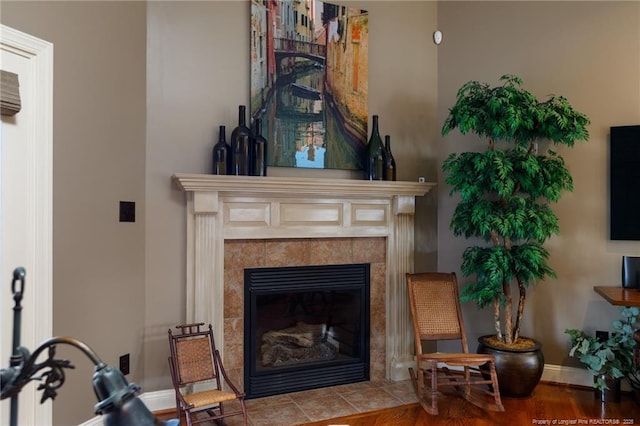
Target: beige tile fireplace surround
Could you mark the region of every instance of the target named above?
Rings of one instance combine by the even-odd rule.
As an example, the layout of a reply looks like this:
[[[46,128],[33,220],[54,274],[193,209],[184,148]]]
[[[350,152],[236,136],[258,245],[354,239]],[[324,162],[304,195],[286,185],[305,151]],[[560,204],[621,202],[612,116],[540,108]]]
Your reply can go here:
[[[243,382],[244,268],[359,263],[371,263],[370,302],[370,320],[371,380],[401,380],[407,378],[407,368],[413,361],[413,346],[410,315],[407,307],[404,274],[413,271],[415,197],[425,195],[435,185],[431,183],[372,181],[341,179],[227,176],[191,174],[177,174],[172,177],[180,188],[186,192],[187,245],[186,310],[187,321],[212,323],[217,343],[227,368],[236,382]]]

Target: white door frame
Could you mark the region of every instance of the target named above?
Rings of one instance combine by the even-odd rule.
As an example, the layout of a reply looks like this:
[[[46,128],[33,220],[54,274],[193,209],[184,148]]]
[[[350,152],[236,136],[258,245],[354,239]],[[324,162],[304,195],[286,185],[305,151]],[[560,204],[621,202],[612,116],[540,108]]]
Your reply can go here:
[[[5,323],[8,315],[12,319],[13,303],[11,289],[13,267],[25,266],[26,274],[22,315],[21,344],[31,352],[42,342],[52,336],[52,181],[53,107],[53,44],[0,24],[0,68],[10,71],[10,59],[18,59],[27,62],[20,76],[22,111],[13,118],[3,117],[1,126],[20,126],[20,141],[12,141],[0,135],[0,162],[2,162],[2,147],[10,143],[26,144],[23,150],[25,158],[19,158],[19,167],[24,168],[25,182],[2,182],[8,158],[0,169],[0,188],[19,185],[24,201],[25,218],[21,218],[25,231],[21,246],[26,248],[20,258],[14,261],[10,248],[14,242],[0,225],[0,240],[4,249],[0,249],[0,309],[2,313],[0,363],[2,367],[8,366],[12,348],[11,339],[13,322]],[[40,405],[41,391],[36,391],[38,383],[29,383],[19,395],[19,425],[43,425],[52,424],[52,406],[50,401]],[[0,402],[0,425],[9,418],[9,399]],[[0,201],[0,219],[15,206],[5,205]],[[13,160],[8,167],[14,167]]]

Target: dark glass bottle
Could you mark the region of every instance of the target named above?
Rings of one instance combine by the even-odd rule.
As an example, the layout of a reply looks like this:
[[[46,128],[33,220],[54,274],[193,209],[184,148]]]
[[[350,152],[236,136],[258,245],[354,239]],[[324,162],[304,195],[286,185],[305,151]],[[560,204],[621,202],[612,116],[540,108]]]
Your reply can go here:
[[[395,160],[392,153],[390,143],[390,135],[385,135],[385,180],[392,181],[396,181],[396,165]]]
[[[252,167],[252,176],[267,176],[267,146],[268,144],[266,139],[262,134],[262,120],[258,118],[255,121],[255,128],[251,159]]]
[[[231,136],[231,160],[230,175],[249,175],[250,169],[250,157],[251,131],[246,125],[246,106],[240,104],[239,108],[238,121],[238,126],[233,129]]]
[[[373,127],[372,131],[365,153],[364,170],[365,174],[364,178],[367,180],[384,180],[385,154],[385,150],[379,133],[378,124],[378,115],[372,115]]]
[[[212,157],[213,161],[213,166],[212,173],[215,175],[228,175],[230,170],[231,149],[229,145],[226,141],[226,129],[224,125],[220,125],[219,128],[219,135],[218,142],[214,145]]]

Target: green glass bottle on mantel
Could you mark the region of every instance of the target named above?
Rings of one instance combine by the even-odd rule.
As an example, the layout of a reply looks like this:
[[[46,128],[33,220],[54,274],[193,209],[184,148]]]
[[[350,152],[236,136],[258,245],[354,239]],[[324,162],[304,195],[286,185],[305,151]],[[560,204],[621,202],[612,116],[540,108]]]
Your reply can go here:
[[[385,180],[392,181],[396,181],[396,163],[391,150],[390,141],[390,135],[385,135]]]
[[[262,134],[262,119],[257,118],[254,123],[254,140],[251,149],[252,154],[251,157],[252,171],[251,175],[256,176],[267,176],[267,140]]]
[[[230,175],[250,175],[250,159],[251,131],[246,125],[246,105],[239,105],[238,126],[232,131],[231,140],[231,166]]]
[[[385,156],[385,151],[383,143],[379,133],[378,122],[378,115],[373,115],[372,118],[373,128],[367,147],[366,147],[364,163],[365,180],[384,180]]]
[[[222,124],[219,128],[219,133],[218,142],[213,146],[212,161],[213,165],[212,172],[215,175],[228,175],[230,170],[231,149],[226,140],[226,127]]]

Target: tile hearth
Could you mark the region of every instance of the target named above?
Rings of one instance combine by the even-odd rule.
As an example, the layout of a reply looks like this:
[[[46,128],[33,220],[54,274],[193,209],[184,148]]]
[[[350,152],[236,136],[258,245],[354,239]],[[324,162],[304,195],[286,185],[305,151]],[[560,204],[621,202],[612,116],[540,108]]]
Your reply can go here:
[[[291,426],[377,410],[409,404],[418,402],[410,380],[400,381],[384,381],[364,382],[267,397],[248,400],[246,402],[250,426]],[[236,416],[225,419],[227,426],[242,425],[242,416]]]

